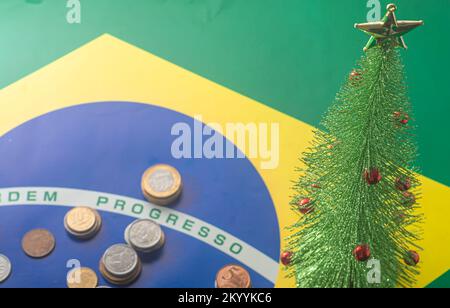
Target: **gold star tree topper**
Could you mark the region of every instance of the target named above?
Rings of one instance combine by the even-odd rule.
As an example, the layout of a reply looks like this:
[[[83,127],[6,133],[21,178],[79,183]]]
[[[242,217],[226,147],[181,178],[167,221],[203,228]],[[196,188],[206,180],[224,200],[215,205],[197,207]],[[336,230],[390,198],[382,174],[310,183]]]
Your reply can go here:
[[[422,21],[397,21],[396,17],[395,12],[397,8],[395,4],[390,4],[386,7],[388,11],[381,21],[377,22],[373,22],[365,23],[355,24],[355,28],[359,29],[371,36],[370,40],[364,48],[364,52],[378,44],[378,43],[388,39],[394,39],[400,47],[407,49],[403,36],[404,35],[416,28],[423,25],[425,23]]]

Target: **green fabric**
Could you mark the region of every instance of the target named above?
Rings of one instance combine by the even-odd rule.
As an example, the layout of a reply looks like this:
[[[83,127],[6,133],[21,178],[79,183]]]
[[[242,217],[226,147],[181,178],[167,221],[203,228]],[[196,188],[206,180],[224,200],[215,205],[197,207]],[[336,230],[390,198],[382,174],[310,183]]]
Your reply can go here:
[[[429,288],[448,288],[450,285],[450,271],[448,271],[448,272],[437,279],[432,283],[427,287]]]
[[[0,5],[0,88],[5,86],[49,63],[72,50],[106,32],[134,44],[183,67],[313,125],[317,125],[323,113],[332,101],[344,79],[362,53],[367,37],[352,27],[355,22],[366,22],[366,0],[159,0],[82,0],[82,25],[70,25],[65,21],[66,0],[1,0]],[[447,117],[450,113],[450,57],[450,42],[447,38],[450,15],[450,2],[446,0],[398,0],[397,18],[402,19],[423,19],[426,25],[405,38],[410,49],[402,52],[418,126],[418,138],[421,156],[418,162],[424,174],[450,186],[450,172]],[[382,1],[382,15],[388,1]]]

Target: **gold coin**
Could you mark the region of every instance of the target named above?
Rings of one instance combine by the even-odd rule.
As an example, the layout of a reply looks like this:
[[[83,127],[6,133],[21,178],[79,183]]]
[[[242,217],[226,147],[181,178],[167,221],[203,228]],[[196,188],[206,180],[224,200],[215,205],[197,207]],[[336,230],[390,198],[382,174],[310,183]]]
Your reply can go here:
[[[166,204],[169,199],[171,201],[180,194],[182,187],[182,181],[180,173],[174,168],[168,165],[160,164],[147,169],[142,178],[142,189],[144,196],[152,202],[156,202],[159,204]]]
[[[96,225],[97,221],[97,217],[95,213],[92,209],[85,207],[77,207],[68,212],[65,219],[67,225],[73,232],[78,233],[86,233],[92,230]]]
[[[98,284],[98,278],[95,272],[92,270],[88,268],[78,268],[73,270],[68,274],[67,279],[67,284],[69,288],[74,289],[87,289],[96,288]]]

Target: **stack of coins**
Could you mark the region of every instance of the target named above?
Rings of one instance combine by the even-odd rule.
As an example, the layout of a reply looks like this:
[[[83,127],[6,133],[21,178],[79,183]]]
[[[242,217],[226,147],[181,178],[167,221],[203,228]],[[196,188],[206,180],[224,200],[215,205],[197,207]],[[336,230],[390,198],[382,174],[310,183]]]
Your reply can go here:
[[[125,240],[132,248],[141,253],[150,253],[155,251],[159,249],[164,245],[165,241],[165,236],[160,226],[154,222],[150,220],[146,219],[140,219],[130,224],[127,228],[125,232]]]
[[[98,212],[90,208],[86,207],[78,207],[69,211],[66,215],[64,221],[65,228],[69,234],[79,239],[89,239],[95,236],[99,231],[101,229],[102,221],[101,217]]]
[[[0,283],[2,283],[8,279],[11,273],[12,268],[10,260],[5,256],[0,254]]]
[[[181,195],[182,189],[182,181],[180,173],[174,168],[170,166],[159,164],[161,165],[156,165],[148,169],[144,174],[142,178],[141,185],[143,193],[147,200],[158,205],[168,205],[176,200]]]
[[[46,257],[52,253],[56,245],[55,237],[48,230],[42,229],[37,229],[29,232],[23,237],[22,242],[22,247],[24,251],[29,257],[34,258],[42,258]]]
[[[98,284],[98,278],[96,274],[92,269],[86,268],[76,268],[68,273],[67,278],[67,284],[68,288],[75,289],[89,289],[96,288]]]
[[[112,284],[123,286],[133,283],[139,276],[142,270],[142,264],[135,250],[129,246],[124,244],[116,244],[107,249],[100,262],[100,272],[106,280]]]
[[[228,265],[223,268],[217,273],[215,284],[216,288],[234,289],[245,288],[251,288],[252,283],[251,282],[251,278],[249,273],[243,268],[239,266],[235,265]]]

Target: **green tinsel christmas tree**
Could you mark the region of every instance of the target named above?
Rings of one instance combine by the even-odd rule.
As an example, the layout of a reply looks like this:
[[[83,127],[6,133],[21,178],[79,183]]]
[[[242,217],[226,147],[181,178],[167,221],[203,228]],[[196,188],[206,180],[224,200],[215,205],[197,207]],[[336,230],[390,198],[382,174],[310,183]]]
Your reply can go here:
[[[398,47],[406,47],[402,35],[423,24],[423,21],[397,21],[395,16],[396,6],[391,4],[385,17],[379,22],[354,25],[371,36],[364,55],[337,96],[322,122],[324,130],[316,131],[312,146],[302,157],[305,168],[301,170],[302,176],[295,187],[297,193],[292,202],[293,209],[300,214],[300,220],[292,227],[294,234],[288,240],[288,251],[282,255],[282,262],[290,266],[298,287],[408,287],[413,286],[418,273],[419,249],[416,243],[420,238],[420,226],[421,216],[416,215],[419,182],[415,174],[414,162],[416,155],[416,146],[413,140],[411,108],[407,95],[403,69]]]

